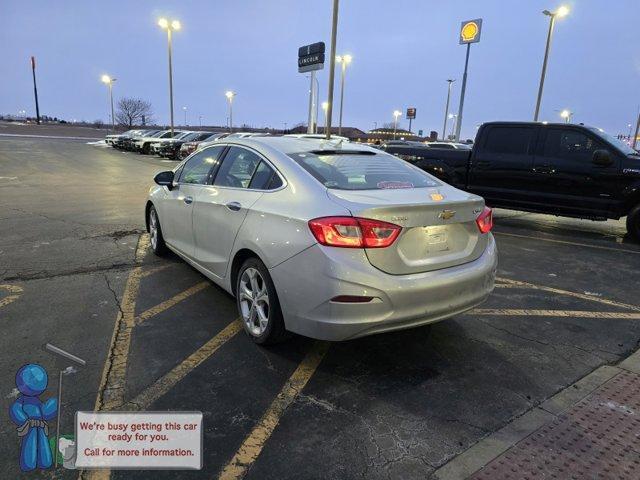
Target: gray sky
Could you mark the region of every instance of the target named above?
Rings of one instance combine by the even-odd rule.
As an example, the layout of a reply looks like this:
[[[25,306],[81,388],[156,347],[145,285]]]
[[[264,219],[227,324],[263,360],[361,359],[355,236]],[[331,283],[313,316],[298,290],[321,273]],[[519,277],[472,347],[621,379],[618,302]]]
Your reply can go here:
[[[271,0],[160,1],[1,0],[0,57],[2,61],[0,112],[17,114],[20,109],[34,115],[29,55],[37,56],[41,114],[81,120],[109,119],[107,88],[98,80],[103,72],[117,77],[114,95],[139,97],[151,101],[158,121],[169,122],[166,35],[155,23],[161,15],[179,19],[184,27],[174,36],[174,88],[177,125],[184,122],[182,107],[187,105],[188,121],[196,125],[200,114],[205,124],[225,124],[227,113],[225,90],[238,91],[234,106],[234,123],[280,128],[306,121],[308,80],[297,72],[297,47],[322,40],[329,44],[332,1]],[[367,130],[393,120],[392,111],[412,106],[418,108],[414,129],[442,130],[447,78],[457,78],[451,110],[457,111],[465,48],[457,43],[460,21],[483,17],[482,41],[472,46],[462,136],[474,136],[476,124],[491,120],[532,120],[548,24],[542,9],[554,9],[561,4],[555,0],[392,0],[342,0],[339,22],[338,53],[351,53],[354,59],[347,72],[344,124]],[[627,133],[627,123],[634,123],[640,101],[640,43],[638,39],[639,0],[569,0],[570,15],[557,21],[541,112],[541,120],[559,121],[558,110],[567,108],[575,112],[574,121],[599,126],[612,133]],[[319,76],[321,100],[327,97],[328,64]]]

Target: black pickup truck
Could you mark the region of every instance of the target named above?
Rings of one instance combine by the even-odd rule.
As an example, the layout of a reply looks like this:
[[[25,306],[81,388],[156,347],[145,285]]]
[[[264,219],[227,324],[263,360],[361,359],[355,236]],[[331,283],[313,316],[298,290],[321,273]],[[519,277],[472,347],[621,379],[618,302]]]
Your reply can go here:
[[[640,240],[640,154],[626,144],[596,128],[581,125],[522,122],[489,122],[480,127],[472,150],[448,150],[412,144],[399,144],[387,145],[384,150],[405,160],[458,188],[483,196],[490,206],[597,220],[627,218],[627,230],[635,239]]]

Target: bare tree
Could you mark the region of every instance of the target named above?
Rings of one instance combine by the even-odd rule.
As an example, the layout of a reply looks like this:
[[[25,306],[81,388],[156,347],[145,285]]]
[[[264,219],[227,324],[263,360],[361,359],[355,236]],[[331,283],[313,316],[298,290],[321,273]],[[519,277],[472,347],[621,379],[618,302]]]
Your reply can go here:
[[[135,98],[121,98],[117,103],[116,122],[121,125],[126,126],[130,128],[135,125],[146,124],[153,123],[152,117],[153,113],[150,102]]]

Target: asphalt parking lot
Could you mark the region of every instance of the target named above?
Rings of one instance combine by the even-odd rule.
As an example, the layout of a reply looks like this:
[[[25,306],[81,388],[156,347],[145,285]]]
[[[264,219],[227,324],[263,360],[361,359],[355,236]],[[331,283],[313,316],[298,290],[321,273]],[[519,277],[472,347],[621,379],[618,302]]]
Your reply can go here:
[[[75,410],[198,410],[204,413],[204,471],[209,477],[264,479],[311,478],[424,479],[462,452],[600,366],[617,363],[637,348],[640,337],[640,246],[625,238],[624,222],[592,222],[510,211],[497,212],[495,234],[500,253],[498,284],[493,296],[480,308],[433,326],[339,343],[325,343],[297,337],[282,345],[266,348],[255,346],[240,329],[233,299],[175,256],[160,260],[148,252],[143,215],[146,192],[154,174],[176,162],[98,147],[83,140],[0,138],[0,318],[5,331],[0,337],[0,378],[4,413],[12,402],[15,372],[24,363],[39,362],[51,372],[67,367],[41,348],[48,341],[87,360],[88,365],[63,379],[62,432],[71,434]],[[5,414],[0,424],[5,440],[0,447],[5,478],[18,478],[18,436]],[[203,472],[113,472],[111,478],[188,478],[201,476]],[[78,478],[77,472],[42,473],[44,478]]]

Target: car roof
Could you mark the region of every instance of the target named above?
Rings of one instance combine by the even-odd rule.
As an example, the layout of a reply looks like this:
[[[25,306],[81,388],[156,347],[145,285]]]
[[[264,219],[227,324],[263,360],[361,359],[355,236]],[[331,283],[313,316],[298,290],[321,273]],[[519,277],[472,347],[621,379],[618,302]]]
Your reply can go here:
[[[380,150],[372,148],[364,144],[345,141],[337,139],[329,139],[331,140],[305,137],[271,136],[265,136],[261,137],[233,138],[226,137],[219,142],[224,143],[252,146],[263,145],[274,149],[286,154],[291,153],[308,152],[320,150],[340,150],[344,152],[348,152],[371,151],[375,153],[380,153]]]

